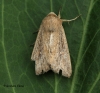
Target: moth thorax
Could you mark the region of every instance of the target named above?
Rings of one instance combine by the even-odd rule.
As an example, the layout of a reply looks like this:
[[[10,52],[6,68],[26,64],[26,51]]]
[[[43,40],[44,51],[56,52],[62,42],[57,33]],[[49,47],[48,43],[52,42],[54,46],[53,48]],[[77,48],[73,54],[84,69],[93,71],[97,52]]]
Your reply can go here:
[[[51,12],[47,15],[58,16],[53,12]]]

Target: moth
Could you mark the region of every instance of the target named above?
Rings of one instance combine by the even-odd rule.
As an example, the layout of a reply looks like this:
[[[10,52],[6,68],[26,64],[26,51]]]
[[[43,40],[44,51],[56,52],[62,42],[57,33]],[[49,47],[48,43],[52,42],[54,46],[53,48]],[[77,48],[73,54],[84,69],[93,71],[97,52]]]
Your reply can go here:
[[[78,16],[73,19],[69,20],[63,19],[59,19],[61,18],[60,15],[60,10],[58,16],[53,12],[51,12],[43,19],[41,24],[39,30],[36,41],[34,47],[31,57],[31,60],[35,61],[35,69],[36,75],[39,75],[46,72],[50,70],[54,71],[54,72],[59,74],[60,71],[62,71],[62,75],[69,78],[70,77],[72,73],[72,69],[70,55],[68,47],[68,45],[64,30],[63,25],[62,27],[62,22],[69,22],[77,19],[80,16]]]

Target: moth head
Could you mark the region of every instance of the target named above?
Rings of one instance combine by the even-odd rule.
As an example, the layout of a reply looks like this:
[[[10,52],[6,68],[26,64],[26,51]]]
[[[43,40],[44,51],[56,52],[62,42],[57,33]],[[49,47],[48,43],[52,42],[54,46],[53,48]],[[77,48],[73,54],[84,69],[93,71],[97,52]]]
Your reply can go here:
[[[57,16],[54,12],[50,12],[47,16],[54,15],[52,16]]]

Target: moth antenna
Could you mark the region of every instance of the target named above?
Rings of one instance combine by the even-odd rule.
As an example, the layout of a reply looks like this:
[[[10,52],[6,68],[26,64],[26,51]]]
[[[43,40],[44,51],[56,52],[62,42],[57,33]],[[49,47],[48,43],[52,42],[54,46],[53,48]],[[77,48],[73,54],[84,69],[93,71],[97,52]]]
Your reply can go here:
[[[59,20],[61,17],[60,13],[61,9],[60,7],[58,15]]]
[[[39,33],[37,32],[39,31],[35,31],[35,32],[32,33],[34,34]]]
[[[76,20],[77,18],[81,16],[81,13],[80,15],[74,18],[69,20],[64,19],[60,19],[64,22],[68,22],[69,25],[69,22]]]

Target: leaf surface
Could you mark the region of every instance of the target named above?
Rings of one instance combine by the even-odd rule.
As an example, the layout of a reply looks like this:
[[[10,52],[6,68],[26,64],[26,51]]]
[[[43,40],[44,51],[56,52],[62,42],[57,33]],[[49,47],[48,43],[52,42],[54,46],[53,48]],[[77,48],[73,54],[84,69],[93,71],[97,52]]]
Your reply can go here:
[[[100,1],[98,0],[1,0],[0,3],[0,93],[99,93],[100,91]],[[38,31],[41,22],[46,15],[51,11],[56,13],[57,15],[60,8],[61,8],[61,18],[66,19],[71,19],[81,14],[81,17],[76,20],[72,22],[71,21],[69,26],[68,23],[63,23],[63,24],[68,42],[69,50],[70,52],[73,71],[71,78],[66,78],[60,75],[58,75],[50,71],[42,75],[38,76],[35,75],[35,62],[30,61],[31,55],[33,48],[29,47],[33,42],[35,42],[37,34],[32,34],[33,32]]]

